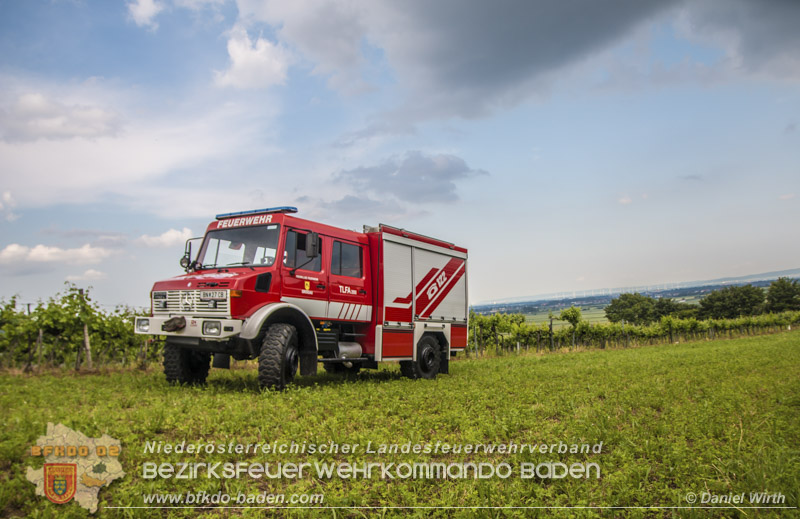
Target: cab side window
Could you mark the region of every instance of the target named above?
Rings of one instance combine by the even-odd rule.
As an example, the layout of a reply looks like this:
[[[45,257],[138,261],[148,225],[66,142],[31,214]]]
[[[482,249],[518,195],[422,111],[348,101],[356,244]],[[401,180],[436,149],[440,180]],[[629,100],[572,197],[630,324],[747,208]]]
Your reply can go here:
[[[357,278],[362,277],[363,271],[363,254],[361,246],[338,241],[334,241],[332,251],[332,257],[331,274]]]
[[[309,260],[305,253],[307,233],[291,230],[286,233],[286,238],[284,260],[284,266],[291,268],[299,268],[303,270],[315,271],[317,272],[321,271],[322,241],[321,237],[319,237],[318,249],[320,252],[313,260]]]

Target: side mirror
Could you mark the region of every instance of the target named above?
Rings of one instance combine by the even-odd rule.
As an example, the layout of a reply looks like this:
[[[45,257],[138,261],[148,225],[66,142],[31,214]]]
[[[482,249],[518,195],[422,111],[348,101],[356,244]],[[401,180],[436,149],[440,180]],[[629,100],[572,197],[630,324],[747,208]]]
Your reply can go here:
[[[180,260],[180,264],[183,269],[187,272],[194,269],[196,262],[192,261],[192,241],[198,240],[202,240],[202,238],[191,238],[186,241],[185,245],[185,249],[184,256]]]
[[[307,258],[316,258],[319,254],[319,237],[318,233],[314,232],[310,232],[306,235],[305,246],[305,254]]]

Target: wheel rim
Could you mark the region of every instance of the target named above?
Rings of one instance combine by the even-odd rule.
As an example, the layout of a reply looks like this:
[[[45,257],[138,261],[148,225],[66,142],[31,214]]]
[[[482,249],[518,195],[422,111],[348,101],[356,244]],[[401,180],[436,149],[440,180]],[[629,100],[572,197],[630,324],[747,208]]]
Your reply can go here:
[[[299,356],[296,348],[289,348],[286,353],[285,364],[285,380],[288,381],[292,380],[297,370],[299,363]]]

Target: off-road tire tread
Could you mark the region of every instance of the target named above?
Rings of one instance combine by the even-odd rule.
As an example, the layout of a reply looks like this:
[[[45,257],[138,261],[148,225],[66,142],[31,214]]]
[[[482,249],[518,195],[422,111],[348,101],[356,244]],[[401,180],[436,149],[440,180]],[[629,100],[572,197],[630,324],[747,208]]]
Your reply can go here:
[[[164,348],[164,357],[163,366],[167,381],[171,383],[190,384],[204,384],[207,378],[210,366],[211,354],[182,348],[177,345],[167,341]]]
[[[279,323],[271,325],[265,334],[259,356],[258,373],[258,378],[259,384],[262,389],[272,389],[281,390],[285,389],[287,382],[292,382],[284,380],[283,371],[282,360],[285,354],[285,350],[294,336],[296,336],[296,328],[288,324]]]

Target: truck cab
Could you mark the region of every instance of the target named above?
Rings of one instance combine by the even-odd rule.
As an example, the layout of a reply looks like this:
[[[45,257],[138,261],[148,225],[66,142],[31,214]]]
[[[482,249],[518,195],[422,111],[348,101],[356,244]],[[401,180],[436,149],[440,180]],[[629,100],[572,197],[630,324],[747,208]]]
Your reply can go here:
[[[193,253],[191,240],[181,261],[185,274],[155,283],[151,292],[151,317],[136,318],[135,333],[166,336],[164,368],[168,381],[180,383],[204,383],[212,358],[214,367],[227,368],[231,357],[238,359],[259,359],[259,383],[264,387],[283,389],[299,371],[303,375],[315,374],[319,363],[330,373],[354,373],[363,368],[377,368],[379,361],[399,361],[403,374],[412,378],[432,378],[448,371],[448,359],[466,346],[467,315],[466,268],[467,251],[452,244],[383,225],[356,232],[298,218],[292,206],[217,215]]]

